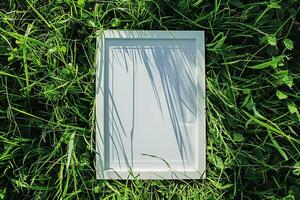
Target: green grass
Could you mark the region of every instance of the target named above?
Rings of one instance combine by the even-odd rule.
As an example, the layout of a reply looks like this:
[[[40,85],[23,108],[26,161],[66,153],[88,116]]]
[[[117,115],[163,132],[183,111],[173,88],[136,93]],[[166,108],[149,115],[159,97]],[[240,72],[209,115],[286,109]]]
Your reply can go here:
[[[299,14],[300,0],[245,1],[233,0],[221,1],[181,0],[171,1],[141,0],[137,1],[55,0],[1,0],[0,5],[0,199],[196,199],[300,199],[300,61],[300,19]],[[205,30],[206,39],[207,131],[207,179],[190,181],[101,181],[95,179],[95,140],[94,136],[95,80],[94,54],[97,31],[105,29],[186,30]]]

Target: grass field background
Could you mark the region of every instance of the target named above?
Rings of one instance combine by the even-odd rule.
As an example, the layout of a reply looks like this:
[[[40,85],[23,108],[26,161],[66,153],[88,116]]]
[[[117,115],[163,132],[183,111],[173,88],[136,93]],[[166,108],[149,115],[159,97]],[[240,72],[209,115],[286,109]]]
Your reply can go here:
[[[300,37],[299,0],[272,0],[268,1],[252,0],[207,1],[203,0],[144,0],[128,1],[122,0],[110,1],[88,0],[0,0],[0,199],[209,199],[300,199]],[[95,106],[95,72],[94,61],[97,32],[105,29],[184,30],[205,30],[206,41],[207,145],[207,180],[179,181],[103,181],[95,179],[95,140],[94,136]]]

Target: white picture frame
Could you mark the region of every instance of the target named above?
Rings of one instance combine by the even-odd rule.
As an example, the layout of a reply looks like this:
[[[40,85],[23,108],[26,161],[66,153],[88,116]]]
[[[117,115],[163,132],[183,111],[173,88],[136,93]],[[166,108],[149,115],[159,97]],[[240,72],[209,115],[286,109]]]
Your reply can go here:
[[[96,54],[96,173],[97,179],[198,179],[206,178],[206,133],[205,100],[205,52],[204,31],[144,31],[106,30],[101,32],[97,39]]]

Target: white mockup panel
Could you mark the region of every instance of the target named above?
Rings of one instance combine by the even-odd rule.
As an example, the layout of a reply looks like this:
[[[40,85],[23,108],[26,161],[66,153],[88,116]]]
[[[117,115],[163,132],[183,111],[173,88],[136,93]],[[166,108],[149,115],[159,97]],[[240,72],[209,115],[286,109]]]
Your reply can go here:
[[[194,179],[205,178],[206,155],[205,148],[205,83],[204,32],[200,31],[114,31],[110,30],[102,32],[97,42],[96,105],[96,165],[97,179],[132,179],[136,178],[147,179]]]

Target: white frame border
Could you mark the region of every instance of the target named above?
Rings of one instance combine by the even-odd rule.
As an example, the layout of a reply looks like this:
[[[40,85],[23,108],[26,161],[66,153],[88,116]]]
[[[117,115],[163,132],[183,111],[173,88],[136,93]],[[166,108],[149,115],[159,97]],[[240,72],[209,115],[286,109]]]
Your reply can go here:
[[[134,30],[130,31],[120,30],[107,30],[99,32],[101,34],[97,37],[96,54],[96,175],[97,179],[135,179],[135,177],[139,177],[141,179],[201,179],[206,178],[206,123],[205,100],[205,50],[204,31],[154,31]],[[105,40],[108,39],[122,39],[127,39],[196,39],[196,48],[197,86],[198,120],[198,144],[197,159],[198,169],[194,171],[135,171],[134,172],[124,171],[104,170],[105,163],[104,148],[104,101],[104,76]]]

